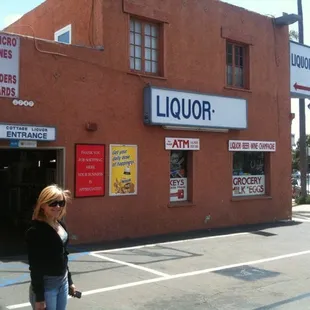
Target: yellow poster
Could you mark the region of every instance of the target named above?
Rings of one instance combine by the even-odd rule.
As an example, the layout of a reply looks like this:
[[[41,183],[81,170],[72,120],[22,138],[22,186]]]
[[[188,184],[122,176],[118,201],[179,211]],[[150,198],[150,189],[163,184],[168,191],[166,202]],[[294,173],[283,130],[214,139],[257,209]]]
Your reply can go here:
[[[137,145],[110,145],[110,180],[109,184],[110,192],[110,196],[114,196],[135,195],[137,194]]]

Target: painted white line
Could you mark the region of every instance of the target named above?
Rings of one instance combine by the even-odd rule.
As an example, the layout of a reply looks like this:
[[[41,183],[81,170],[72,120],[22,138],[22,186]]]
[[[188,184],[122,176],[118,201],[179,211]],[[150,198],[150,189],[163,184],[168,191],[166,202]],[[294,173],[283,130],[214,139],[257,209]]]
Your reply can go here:
[[[212,236],[204,237],[189,239],[179,240],[175,241],[171,241],[160,243],[148,244],[136,246],[119,248],[114,249],[95,251],[91,253],[95,254],[104,253],[109,253],[128,250],[133,250],[151,247],[153,247],[171,244],[176,244],[188,242],[193,241],[201,241],[210,239],[214,239],[232,237],[238,236],[247,235],[250,233],[248,232],[243,232],[241,233],[237,233],[221,235]]]
[[[173,275],[157,278],[152,279],[133,282],[125,284],[102,288],[83,292],[83,296],[86,296],[105,292],[123,289],[126,288],[139,286],[154,283],[170,280],[205,274],[218,271],[240,267],[247,265],[256,265],[273,261],[305,255],[310,254],[310,249],[305,251],[297,252],[289,254],[278,256],[262,259],[228,265],[211,268],[190,272]],[[9,306],[7,306],[7,309],[17,309],[26,307],[30,305],[29,303],[20,304]]]
[[[89,255],[105,260],[122,265],[123,265],[137,269],[151,273],[162,277],[166,277],[169,276],[168,274],[157,271],[156,270],[141,266],[127,262],[122,261],[111,258],[95,253],[90,253]]]
[[[299,217],[293,217],[292,220],[296,222],[310,222],[310,219],[305,217],[301,217],[303,216]]]
[[[31,304],[29,303],[22,303],[24,304],[19,304],[5,307],[8,309],[16,309],[23,308],[31,306]]]

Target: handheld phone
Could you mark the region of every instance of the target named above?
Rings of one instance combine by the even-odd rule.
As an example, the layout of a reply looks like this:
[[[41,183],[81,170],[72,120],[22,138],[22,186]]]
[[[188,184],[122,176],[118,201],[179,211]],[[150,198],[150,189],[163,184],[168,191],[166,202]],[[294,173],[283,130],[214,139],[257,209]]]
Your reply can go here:
[[[78,291],[75,291],[75,293],[73,297],[80,299],[82,296],[82,292]]]
[[[78,291],[75,291],[74,295],[71,291],[70,289],[69,291],[69,295],[75,298],[76,298],[80,299],[82,296],[82,292]]]

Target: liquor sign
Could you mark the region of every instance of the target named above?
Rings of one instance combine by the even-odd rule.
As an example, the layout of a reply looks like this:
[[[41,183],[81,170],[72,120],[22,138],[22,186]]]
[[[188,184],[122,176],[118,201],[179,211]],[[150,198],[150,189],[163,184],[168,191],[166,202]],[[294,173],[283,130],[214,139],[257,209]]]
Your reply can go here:
[[[276,150],[276,142],[272,141],[255,141],[235,140],[229,140],[229,151],[233,151],[234,152],[238,151],[255,152],[275,152]]]
[[[148,125],[155,125],[181,127],[196,128],[240,129],[247,129],[247,100],[240,98],[219,96],[200,93],[196,93],[187,91],[181,91],[170,89],[163,89],[149,86],[144,89],[144,123]]]
[[[181,150],[199,150],[200,148],[200,141],[199,139],[185,138],[172,138],[166,137],[165,140],[165,149],[168,150],[172,150],[176,149]]]
[[[247,175],[243,176],[233,176],[232,179],[233,186],[232,190],[233,196],[252,196],[265,195],[265,176],[263,175]]]
[[[75,149],[75,197],[79,198],[82,197],[86,197],[105,196],[105,145],[89,144],[76,144]]]
[[[170,202],[187,201],[187,178],[171,178],[170,181]]]
[[[19,97],[19,69],[20,47],[20,38],[16,36],[8,35],[0,32],[0,97],[17,98]]]
[[[292,98],[310,98],[310,47],[296,42],[291,41],[290,44],[290,90]]]

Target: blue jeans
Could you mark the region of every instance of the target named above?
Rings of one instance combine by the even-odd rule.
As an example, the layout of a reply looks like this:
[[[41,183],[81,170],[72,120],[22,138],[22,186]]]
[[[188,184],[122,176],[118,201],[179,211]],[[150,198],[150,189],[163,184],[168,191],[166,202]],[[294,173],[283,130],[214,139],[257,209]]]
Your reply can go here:
[[[45,291],[44,296],[45,298],[46,310],[65,310],[67,305],[68,295],[68,288],[69,290],[68,281],[67,275],[59,277],[45,276],[44,279],[44,285]],[[35,295],[30,285],[29,299],[33,309],[35,309]]]

